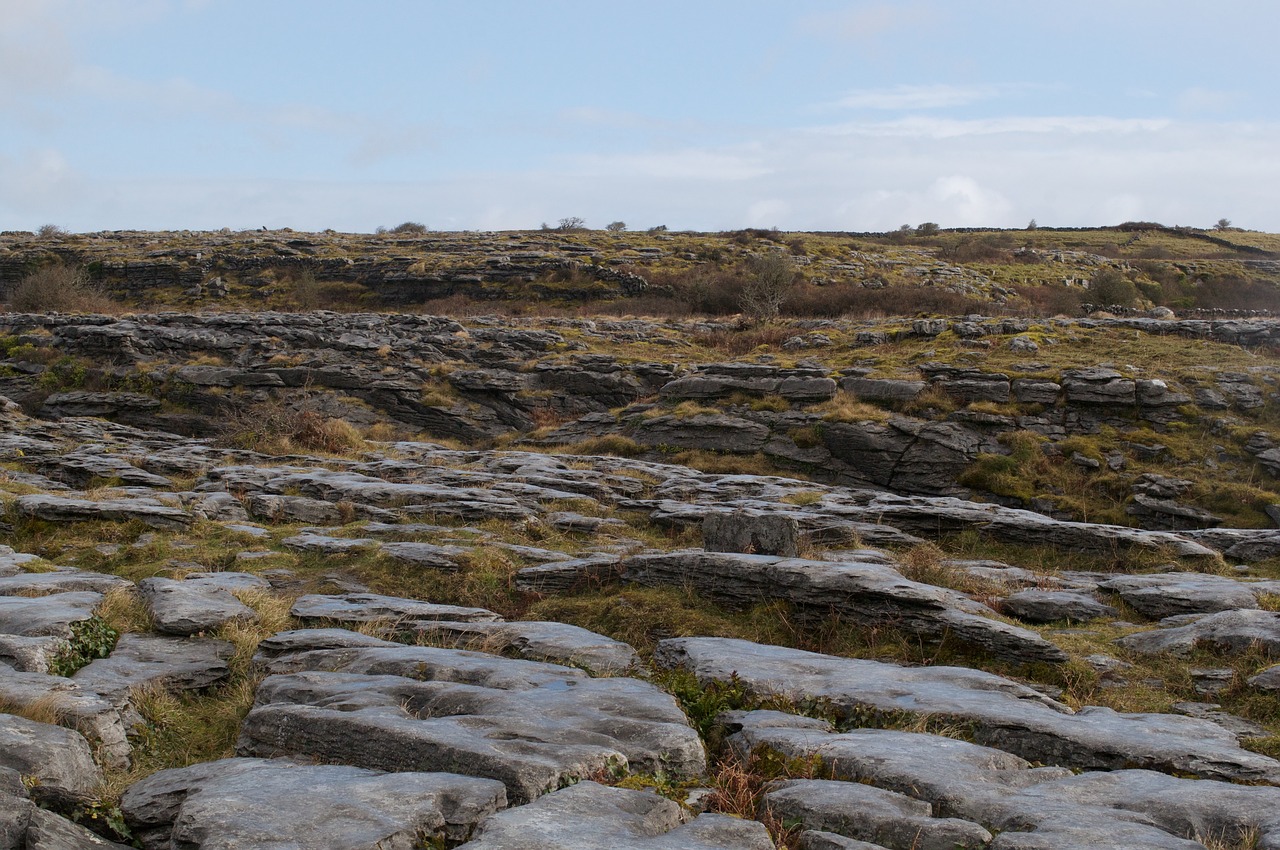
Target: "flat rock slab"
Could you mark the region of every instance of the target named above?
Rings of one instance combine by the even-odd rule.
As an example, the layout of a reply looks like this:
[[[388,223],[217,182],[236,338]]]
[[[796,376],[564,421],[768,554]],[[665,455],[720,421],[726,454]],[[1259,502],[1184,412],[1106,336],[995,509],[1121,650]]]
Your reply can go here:
[[[1133,634],[1117,639],[1116,643],[1130,650],[1144,654],[1159,654],[1188,655],[1196,646],[1201,644],[1223,650],[1242,652],[1256,644],[1273,654],[1280,653],[1280,613],[1251,609],[1223,611],[1200,618],[1186,625],[1164,628]]]
[[[89,591],[59,593],[35,598],[6,596],[0,596],[0,633],[28,637],[54,637],[68,641],[72,636],[72,624],[91,619],[94,611],[103,600],[103,594]]]
[[[376,540],[369,538],[341,538],[308,532],[282,539],[281,545],[294,550],[329,555],[337,555],[376,550],[380,545]]]
[[[705,751],[673,698],[650,684],[629,678],[590,679],[574,668],[453,649],[404,646],[385,642],[376,646],[323,649],[278,655],[266,665],[271,675],[259,687],[254,708],[243,723],[237,753],[249,756],[301,755],[328,761],[389,770],[449,770],[503,780],[513,801],[524,802],[600,770],[662,771],[673,776],[697,777],[705,770]],[[336,637],[331,633],[320,639],[329,643]]]
[[[1259,607],[1258,593],[1280,593],[1280,582],[1244,582],[1221,576],[1198,573],[1166,573],[1162,574],[1123,576],[1100,583],[1100,588],[1118,594],[1123,601],[1144,615],[1158,619],[1185,614],[1205,614],[1238,609],[1255,609]]]
[[[132,587],[132,582],[117,576],[73,569],[59,569],[51,572],[33,573],[22,573],[0,578],[0,596],[47,594],[69,592],[92,592],[104,594],[114,589]]]
[[[874,844],[853,839],[833,833],[815,830],[806,830],[800,833],[798,850],[888,850],[882,845]]]
[[[183,530],[191,524],[193,517],[184,511],[142,498],[131,499],[125,498],[94,500],[37,494],[21,496],[16,500],[16,509],[19,515],[58,523],[96,521],[124,522],[138,520],[154,528],[165,530]]]
[[[468,837],[478,822],[507,804],[502,783],[445,773],[410,772],[390,774],[340,765],[303,765],[286,760],[226,759],[157,773],[129,787],[120,803],[127,822],[147,850],[169,850],[180,847],[196,850],[244,850],[269,847],[273,850],[410,850],[433,840],[457,841]]]
[[[705,814],[690,819],[677,803],[651,793],[608,787],[587,780],[547,795],[530,804],[495,814],[482,823],[474,840],[460,846],[459,850],[668,850],[773,850],[774,845],[763,824],[723,815]]]
[[[730,745],[743,754],[762,747],[791,759],[819,759],[840,783],[873,786],[913,797],[939,817],[958,818],[1000,834],[990,847],[1023,850],[1050,848],[1172,850],[1191,850],[1203,846],[1184,837],[1193,834],[1216,838],[1260,832],[1259,847],[1280,848],[1280,788],[1242,786],[1210,780],[1186,780],[1144,770],[1075,773],[1062,768],[1034,768],[1024,760],[995,749],[936,735],[864,728],[836,734],[823,721],[764,711],[726,715],[731,730]],[[825,804],[816,793],[800,801],[835,823],[859,815],[837,797]],[[893,836],[884,836],[887,847],[912,846]]]
[[[728,681],[735,675],[753,691],[829,701],[834,711],[852,716],[865,711],[937,716],[965,722],[972,728],[975,740],[1042,763],[1087,769],[1115,769],[1137,766],[1208,778],[1280,784],[1280,762],[1240,748],[1234,735],[1211,722],[1163,714],[1121,714],[1103,707],[1087,707],[1077,712],[1011,680],[980,671],[950,667],[907,668],[880,662],[834,657],[731,639],[679,638],[660,642],[654,660],[663,668],[683,667],[694,673],[700,682]]]
[[[1249,679],[1248,681],[1251,686],[1260,691],[1271,693],[1280,692],[1280,665],[1276,665],[1265,670]]]
[[[338,595],[313,594],[299,598],[291,609],[291,615],[302,619],[331,621],[338,623],[365,623],[381,621],[397,622],[416,621],[496,622],[502,620],[501,616],[485,609],[436,604],[409,599],[372,594],[357,593]]]
[[[651,586],[666,585],[695,588],[700,594],[737,608],[746,608],[763,601],[781,599],[820,615],[836,613],[855,622],[873,626],[889,624],[932,639],[950,635],[999,657],[1017,662],[1063,662],[1067,654],[1034,632],[996,620],[992,610],[957,592],[909,580],[879,559],[834,562],[745,554],[686,550],[668,553],[636,556],[622,562],[624,581]]]
[[[37,779],[41,788],[51,789],[67,798],[86,798],[92,795],[102,779],[102,773],[94,761],[92,751],[86,739],[76,731],[60,726],[37,722],[19,716],[0,713],[0,766]]]
[[[979,850],[986,847],[993,838],[992,834],[978,824],[955,818],[934,818],[930,804],[900,793],[853,782],[802,779],[779,783],[765,793],[764,804],[773,815],[788,823],[800,823],[807,829],[832,832],[855,839],[872,841],[894,850]]]
[[[205,688],[224,680],[231,673],[227,662],[234,654],[234,646],[226,641],[193,638],[180,639],[144,634],[126,634],[121,636],[109,657],[95,660],[72,675],[73,681],[107,699],[119,710],[124,710],[131,702],[131,690],[152,685],[171,690],[195,690]]]
[[[29,564],[39,563],[43,560],[36,555],[17,552],[7,545],[0,545],[0,577],[12,576],[25,572]]]
[[[470,547],[450,546],[442,546],[418,542],[388,542],[381,544],[380,553],[384,556],[411,566],[453,572],[460,570],[467,555],[473,551]]]
[[[199,581],[183,581],[157,577],[144,579],[137,586],[151,614],[157,631],[169,635],[186,636],[213,630],[231,621],[256,622],[257,614],[225,588],[217,584]]]
[[[423,623],[414,627],[420,635],[443,644],[581,668],[594,675],[619,675],[639,668],[641,663],[634,649],[626,644],[576,626],[554,622],[522,622],[499,623],[457,623],[451,622]]]
[[[1098,619],[1115,617],[1119,614],[1114,607],[1104,604],[1088,594],[1071,591],[1059,591],[1028,589],[1013,593],[1000,604],[1004,612],[1026,622],[1041,624],[1061,621],[1086,622]]]
[[[58,725],[76,730],[100,749],[105,763],[114,766],[127,766],[131,750],[120,715],[111,703],[70,679],[51,675],[0,668],[0,703],[9,703],[21,711],[36,708],[52,711],[56,717]]]

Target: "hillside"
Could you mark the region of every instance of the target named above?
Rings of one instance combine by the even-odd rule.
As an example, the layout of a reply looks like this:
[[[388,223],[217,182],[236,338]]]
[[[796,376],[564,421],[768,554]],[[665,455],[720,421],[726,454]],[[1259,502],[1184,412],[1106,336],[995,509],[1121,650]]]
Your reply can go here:
[[[1278,848],[1280,837],[1280,320],[1261,315],[1280,282],[1280,236],[1139,226],[1106,229],[867,234],[521,232],[496,234],[184,233],[0,234],[0,293],[56,261],[87,269],[96,311],[0,313],[0,503],[0,835],[14,847],[247,847],[686,848]],[[777,318],[739,317],[736,296],[769,257],[784,257],[799,278]],[[1102,286],[1129,302],[1089,313]]]

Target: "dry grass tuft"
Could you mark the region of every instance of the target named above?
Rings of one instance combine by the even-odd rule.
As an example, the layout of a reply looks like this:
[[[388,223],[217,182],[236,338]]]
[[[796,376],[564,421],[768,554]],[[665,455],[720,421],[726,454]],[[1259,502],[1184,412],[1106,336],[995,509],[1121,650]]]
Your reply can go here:
[[[62,725],[66,716],[64,711],[59,705],[58,695],[52,693],[46,693],[27,703],[18,703],[7,700],[0,700],[0,713],[22,717],[34,722],[55,725]]]
[[[154,621],[145,603],[133,588],[121,588],[112,589],[106,593],[103,600],[95,610],[95,614],[119,633],[146,633],[154,630]]]

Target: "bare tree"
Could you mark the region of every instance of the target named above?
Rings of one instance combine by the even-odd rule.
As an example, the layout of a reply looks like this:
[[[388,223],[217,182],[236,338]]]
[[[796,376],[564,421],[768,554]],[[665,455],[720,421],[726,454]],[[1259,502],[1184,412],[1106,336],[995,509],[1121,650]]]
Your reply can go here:
[[[572,232],[585,230],[585,220],[580,217],[573,216],[560,219],[555,229],[562,232]]]
[[[1233,224],[1228,218],[1221,218],[1215,223],[1214,228],[1217,231],[1221,232],[1229,230]]]
[[[626,223],[620,220],[609,223],[606,227],[607,231],[615,233],[621,232],[626,230]]]
[[[789,256],[775,253],[752,258],[747,262],[748,279],[739,296],[739,305],[743,313],[756,320],[771,321],[777,317],[795,282],[795,264]]]

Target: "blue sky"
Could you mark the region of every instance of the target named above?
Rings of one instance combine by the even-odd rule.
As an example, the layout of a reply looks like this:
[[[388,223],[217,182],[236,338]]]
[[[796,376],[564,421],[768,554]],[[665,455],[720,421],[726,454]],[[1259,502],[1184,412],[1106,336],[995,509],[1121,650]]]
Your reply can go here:
[[[948,226],[1098,225],[1138,218],[1205,227],[1224,216],[1243,227],[1280,232],[1280,64],[1273,43],[1280,21],[1276,0],[1072,0],[900,0],[896,2],[661,0],[625,4],[580,0],[363,0],[0,0],[0,229],[31,229],[50,222],[75,230],[283,227],[364,231],[413,219],[436,229],[520,229],[574,215],[599,228],[611,221],[707,230],[769,225],[788,230],[882,230],[929,220]]]

